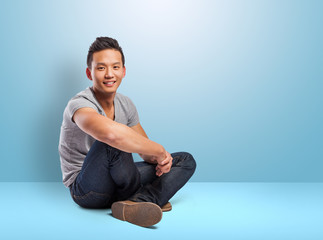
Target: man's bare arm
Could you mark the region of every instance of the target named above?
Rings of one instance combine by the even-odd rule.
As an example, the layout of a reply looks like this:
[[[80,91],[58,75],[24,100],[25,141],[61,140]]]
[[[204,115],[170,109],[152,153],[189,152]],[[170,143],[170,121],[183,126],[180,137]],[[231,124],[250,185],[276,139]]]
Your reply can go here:
[[[126,152],[135,153],[145,155],[154,156],[157,162],[162,162],[165,158],[166,152],[162,145],[152,141],[125,125],[116,122],[97,113],[94,109],[90,108],[81,108],[74,113],[73,119],[80,129],[90,135],[94,138],[111,146]]]

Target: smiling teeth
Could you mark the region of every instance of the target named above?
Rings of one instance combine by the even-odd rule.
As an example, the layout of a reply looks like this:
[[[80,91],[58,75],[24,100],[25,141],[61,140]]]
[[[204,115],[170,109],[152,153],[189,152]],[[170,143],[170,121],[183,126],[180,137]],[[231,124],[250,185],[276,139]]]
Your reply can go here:
[[[103,84],[108,85],[112,85],[116,82],[106,82]]]

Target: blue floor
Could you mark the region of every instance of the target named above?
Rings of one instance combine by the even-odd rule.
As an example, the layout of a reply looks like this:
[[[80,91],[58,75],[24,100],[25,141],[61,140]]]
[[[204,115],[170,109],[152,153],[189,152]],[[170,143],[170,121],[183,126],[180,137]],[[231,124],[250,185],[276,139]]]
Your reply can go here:
[[[1,188],[0,213],[0,239],[58,239],[62,240],[81,239],[177,239],[181,240],[194,239],[243,239],[250,240],[277,239],[292,240],[300,239],[309,240],[323,240],[323,183],[189,183],[175,195],[171,201],[174,210],[164,213],[162,221],[153,227],[149,228],[143,228],[112,218],[110,210],[89,210],[78,207],[71,199],[68,190],[60,183],[0,183]]]

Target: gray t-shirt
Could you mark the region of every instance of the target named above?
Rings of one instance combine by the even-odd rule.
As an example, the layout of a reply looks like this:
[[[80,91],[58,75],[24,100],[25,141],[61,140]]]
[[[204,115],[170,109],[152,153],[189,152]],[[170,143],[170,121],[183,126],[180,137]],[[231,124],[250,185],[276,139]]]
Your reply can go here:
[[[79,93],[69,101],[64,111],[59,143],[59,150],[62,174],[63,174],[63,182],[66,187],[69,187],[75,180],[82,167],[83,162],[95,139],[81,130],[72,120],[73,115],[78,109],[86,107],[92,108],[102,115],[106,116],[105,112],[95,97],[92,88],[88,88]],[[115,118],[114,121],[124,124],[130,127],[137,125],[139,122],[139,117],[135,106],[129,98],[117,92],[114,99]]]

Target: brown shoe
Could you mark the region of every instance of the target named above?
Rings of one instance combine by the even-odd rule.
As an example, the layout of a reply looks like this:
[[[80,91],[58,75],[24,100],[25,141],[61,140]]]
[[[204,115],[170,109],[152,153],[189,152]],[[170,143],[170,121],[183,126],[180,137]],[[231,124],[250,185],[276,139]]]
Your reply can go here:
[[[114,217],[123,221],[127,221],[133,224],[145,227],[151,226],[157,224],[161,220],[162,216],[162,212],[161,208],[157,205],[153,203],[149,202],[135,202],[127,200],[125,201],[120,201],[113,203],[111,207],[112,213]]]
[[[167,212],[172,210],[172,206],[170,202],[168,202],[163,206],[161,208],[162,212]]]

